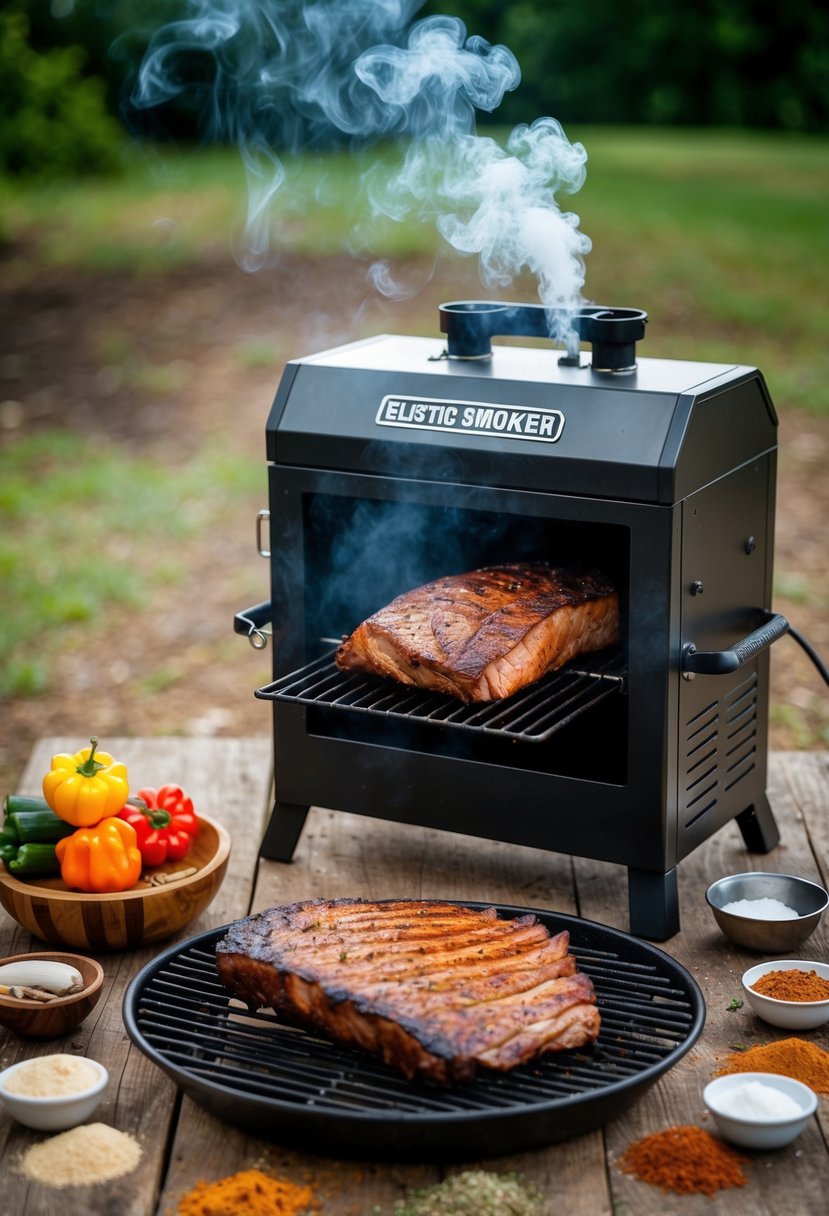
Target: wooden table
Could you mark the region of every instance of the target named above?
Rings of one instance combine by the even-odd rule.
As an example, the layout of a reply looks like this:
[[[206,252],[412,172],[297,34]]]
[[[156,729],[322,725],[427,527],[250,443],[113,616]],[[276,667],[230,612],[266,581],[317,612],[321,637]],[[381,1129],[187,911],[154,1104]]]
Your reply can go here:
[[[757,1020],[747,1007],[728,1012],[730,1000],[740,996],[740,975],[757,957],[731,946],[717,930],[703,896],[707,885],[718,876],[745,869],[769,868],[829,883],[829,753],[781,753],[771,756],[769,792],[782,835],[781,845],[767,857],[747,854],[735,825],[726,827],[679,865],[682,931],[662,947],[695,975],[707,1002],[707,1025],[697,1045],[622,1117],[598,1130],[543,1150],[481,1162],[407,1163],[372,1162],[371,1145],[359,1164],[291,1150],[269,1140],[255,1138],[214,1117],[187,1097],[127,1039],[120,1012],[129,980],[161,947],[99,957],[106,969],[105,996],[87,1020],[68,1039],[43,1043],[0,1033],[1,1066],[38,1054],[67,1050],[101,1060],[112,1074],[106,1097],[94,1118],[137,1136],[144,1149],[137,1171],[112,1183],[60,1190],[29,1183],[14,1167],[20,1152],[43,1137],[0,1115],[0,1146],[4,1212],[30,1215],[112,1213],[118,1216],[173,1215],[179,1198],[201,1178],[215,1179],[254,1165],[313,1187],[323,1216],[390,1216],[408,1187],[430,1186],[446,1174],[478,1164],[498,1172],[519,1171],[549,1197],[549,1210],[577,1216],[697,1215],[825,1214],[829,1200],[829,1098],[822,1098],[817,1116],[793,1145],[780,1151],[750,1155],[747,1187],[720,1191],[714,1198],[669,1195],[624,1176],[613,1163],[629,1142],[669,1124],[709,1125],[701,1100],[701,1090],[733,1043],[755,1044],[787,1036]],[[127,763],[134,788],[176,780],[191,793],[200,811],[225,823],[234,842],[227,877],[211,908],[181,933],[184,939],[272,904],[316,896],[447,897],[559,910],[626,930],[626,881],[622,867],[314,808],[291,865],[258,860],[257,852],[271,798],[270,739],[107,739],[107,749]],[[77,749],[77,739],[43,739],[35,747],[18,792],[37,793],[53,752]],[[0,911],[0,957],[42,946]],[[811,960],[829,958],[829,917],[801,951]],[[829,1050],[829,1026],[806,1036]]]

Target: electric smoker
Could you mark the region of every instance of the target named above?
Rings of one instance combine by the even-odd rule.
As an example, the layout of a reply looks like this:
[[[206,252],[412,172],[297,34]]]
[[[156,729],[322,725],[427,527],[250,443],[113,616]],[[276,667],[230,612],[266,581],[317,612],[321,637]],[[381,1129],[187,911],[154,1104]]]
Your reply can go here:
[[[262,646],[266,622],[273,622],[273,682],[256,694],[272,702],[276,800],[261,848],[265,857],[290,860],[311,804],[623,864],[628,870],[631,933],[663,941],[678,931],[677,862],[735,818],[749,850],[765,853],[779,838],[766,795],[769,645],[789,627],[771,608],[777,419],[762,374],[746,366],[636,357],[647,317],[635,309],[584,308],[574,316],[569,353],[536,345],[490,344],[494,335],[547,335],[551,317],[541,306],[469,301],[441,306],[444,340],[383,335],[287,363],[267,424],[269,542],[259,547],[270,558],[271,600],[238,614],[234,628]],[[445,574],[524,559],[597,568],[614,579],[621,598],[621,642],[611,650],[583,656],[505,701],[466,705],[443,695],[337,669],[333,656],[341,637],[400,593]]]

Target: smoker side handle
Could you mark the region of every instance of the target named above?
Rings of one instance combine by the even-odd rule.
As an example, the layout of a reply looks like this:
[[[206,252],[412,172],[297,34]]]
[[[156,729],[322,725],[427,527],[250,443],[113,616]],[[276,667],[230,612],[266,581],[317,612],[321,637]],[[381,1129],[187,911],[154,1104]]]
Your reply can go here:
[[[789,624],[786,618],[779,614],[766,613],[764,622],[756,629],[733,645],[731,649],[720,651],[698,651],[693,643],[688,643],[683,650],[682,661],[682,673],[690,678],[696,674],[719,675],[735,671],[767,648],[774,642],[788,632]]]
[[[268,633],[263,626],[272,623],[272,601],[265,601],[237,613],[234,617],[234,632],[248,637],[251,646],[256,649],[264,649],[267,645]]]

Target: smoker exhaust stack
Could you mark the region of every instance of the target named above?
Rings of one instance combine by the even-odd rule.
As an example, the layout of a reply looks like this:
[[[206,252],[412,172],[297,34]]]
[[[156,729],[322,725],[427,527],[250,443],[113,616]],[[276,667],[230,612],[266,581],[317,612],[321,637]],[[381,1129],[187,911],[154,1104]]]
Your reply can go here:
[[[490,359],[492,355],[491,338],[495,336],[551,337],[557,321],[569,326],[575,337],[592,344],[592,370],[599,372],[622,374],[636,371],[636,342],[644,338],[647,313],[636,309],[587,306],[572,313],[547,308],[540,304],[521,304],[490,301],[458,301],[442,304],[439,309],[441,332],[447,335],[447,354],[449,359],[470,360]],[[566,365],[580,366],[578,351],[569,351],[559,361]]]

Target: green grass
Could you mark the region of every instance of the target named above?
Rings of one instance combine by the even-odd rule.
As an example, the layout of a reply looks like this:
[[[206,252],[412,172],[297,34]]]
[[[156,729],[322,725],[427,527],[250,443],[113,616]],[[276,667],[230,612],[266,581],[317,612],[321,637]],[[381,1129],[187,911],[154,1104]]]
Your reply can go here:
[[[0,232],[8,242],[23,240],[46,265],[74,266],[90,271],[158,274],[208,256],[228,256],[246,222],[247,182],[239,152],[228,147],[189,151],[135,147],[128,156],[124,174],[102,180],[81,180],[46,186],[24,186],[0,177]],[[428,253],[437,243],[432,227],[370,220],[359,186],[363,175],[379,158],[391,168],[398,162],[398,152],[389,148],[356,154],[342,152],[285,158],[286,176],[271,212],[271,238],[273,246],[313,255],[325,255],[363,244],[368,231],[375,250],[388,256]]]
[[[151,598],[155,590],[180,576],[170,554],[221,516],[234,501],[244,501],[259,485],[262,471],[224,446],[207,446],[177,472],[152,460],[133,456],[116,445],[61,432],[46,432],[22,439],[0,451],[0,579],[5,593],[0,623],[0,696],[29,695],[46,690],[52,665],[60,650],[80,646],[106,614],[129,605],[139,611]],[[98,661],[93,649],[90,664]]]
[[[829,137],[713,131],[588,128],[567,131],[588,148],[588,180],[579,195],[559,199],[563,209],[575,210],[594,247],[587,260],[586,297],[605,304],[646,308],[651,318],[641,354],[755,364],[763,369],[778,408],[829,413],[829,288]],[[235,500],[259,488],[260,466],[210,445],[180,469],[134,455],[115,444],[44,432],[0,449],[0,580],[5,596],[0,628],[0,695],[26,695],[46,688],[50,667],[61,646],[83,646],[110,608],[139,608],[157,588],[180,577],[169,551]],[[42,268],[67,267],[94,279],[95,273],[157,277],[208,260],[229,264],[231,243],[244,220],[245,182],[240,158],[233,149],[186,152],[134,148],[127,171],[116,179],[35,188],[0,179],[0,219],[6,288],[37,283]],[[390,174],[400,153],[389,147],[356,156],[340,153],[288,159],[271,231],[275,245],[320,258],[349,249],[390,259],[432,258],[441,243],[432,225],[369,222],[361,193],[361,177],[373,163]],[[130,334],[103,331],[98,352],[101,376],[148,395],[175,396],[185,383],[188,369],[175,361],[155,365],[143,359]],[[234,353],[240,368],[257,369],[279,361],[271,346],[253,337]],[[784,590],[795,600],[809,591],[792,575]],[[162,669],[151,679],[161,687],[177,676]],[[424,323],[414,300],[411,325]]]
[[[647,308],[650,317],[646,354],[734,360],[761,366],[776,398],[790,407],[829,413],[829,358],[824,337],[829,323],[829,294],[825,272],[829,257],[829,140],[821,137],[717,131],[629,131],[623,128],[569,133],[582,136],[589,155],[587,181],[581,192],[569,201],[595,246],[588,259],[587,291],[597,301]]]
[[[776,398],[795,408],[829,413],[829,293],[825,268],[829,261],[829,137],[705,130],[594,128],[568,130],[570,139],[581,139],[588,152],[588,180],[578,195],[558,199],[563,209],[575,210],[594,247],[587,259],[586,296],[592,301],[645,308],[651,317],[644,354],[747,362],[763,367]],[[127,173],[116,180],[27,189],[0,182],[0,230],[13,242],[4,272],[12,280],[26,274],[32,261],[131,274],[165,274],[172,267],[208,257],[226,258],[245,220],[246,188],[241,158],[233,148],[195,152],[134,148]],[[285,159],[285,183],[276,196],[271,229],[273,245],[320,257],[346,249],[392,259],[434,254],[441,242],[432,224],[381,222],[368,217],[361,181],[372,165],[386,175],[399,163],[399,149],[384,148],[353,154],[338,152]],[[486,131],[502,141],[506,132]]]

